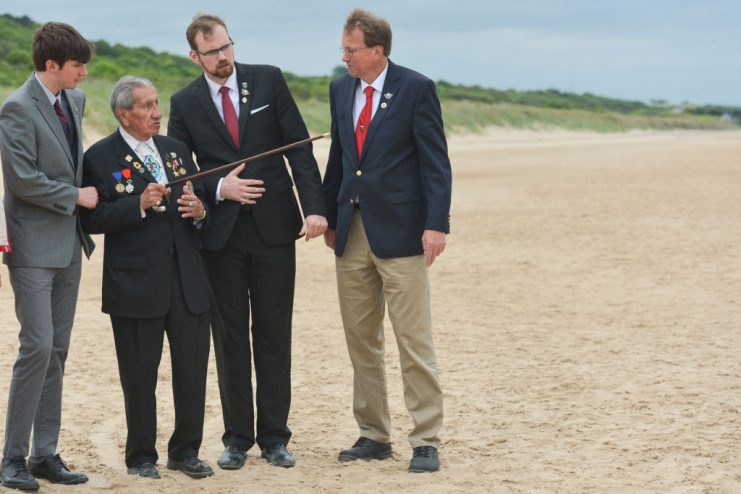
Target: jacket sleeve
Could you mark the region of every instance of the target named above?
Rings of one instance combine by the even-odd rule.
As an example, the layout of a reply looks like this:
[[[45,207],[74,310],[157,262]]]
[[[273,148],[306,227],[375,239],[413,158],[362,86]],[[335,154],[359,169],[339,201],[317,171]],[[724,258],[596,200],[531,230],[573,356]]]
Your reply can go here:
[[[426,202],[427,213],[424,229],[449,233],[449,214],[451,201],[452,179],[451,165],[449,160],[440,104],[435,89],[433,81],[426,80],[420,92],[415,111],[413,122],[413,133],[419,157],[421,180]]]
[[[337,215],[337,204],[339,192],[343,176],[342,161],[342,151],[339,137],[335,106],[332,85],[331,83],[330,88],[331,137],[331,141],[329,154],[323,184],[323,191],[327,215],[328,225],[330,229],[336,229]]]

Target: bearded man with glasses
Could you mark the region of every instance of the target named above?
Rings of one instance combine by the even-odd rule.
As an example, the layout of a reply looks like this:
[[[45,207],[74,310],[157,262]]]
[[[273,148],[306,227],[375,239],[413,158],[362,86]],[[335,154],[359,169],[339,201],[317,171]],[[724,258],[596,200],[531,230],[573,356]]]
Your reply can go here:
[[[287,423],[290,406],[291,331],[295,272],[295,240],[303,235],[308,239],[323,235],[326,225],[320,174],[310,145],[301,147],[238,167],[229,173],[216,174],[203,179],[211,214],[209,230],[203,240],[203,255],[213,292],[212,325],[225,430],[222,438],[225,448],[217,464],[223,469],[240,469],[244,464],[247,450],[257,443],[268,462],[276,466],[293,467],[296,461],[286,447],[292,435]],[[195,155],[200,169],[207,170],[307,138],[308,132],[280,70],[268,65],[247,65],[234,62],[234,44],[222,19],[209,15],[197,15],[186,31],[192,59],[205,73],[172,97],[168,135],[184,142]],[[251,380],[251,356],[253,352],[257,387],[254,407]],[[295,182],[305,219],[301,214],[292,186]],[[293,182],[285,165],[284,156],[291,168]]]

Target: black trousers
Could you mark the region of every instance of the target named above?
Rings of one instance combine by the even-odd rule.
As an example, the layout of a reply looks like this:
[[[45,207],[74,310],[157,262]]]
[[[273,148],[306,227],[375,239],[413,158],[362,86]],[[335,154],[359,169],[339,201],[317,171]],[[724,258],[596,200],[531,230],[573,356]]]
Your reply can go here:
[[[197,456],[202,441],[205,405],[206,382],[210,340],[209,330],[210,316],[208,312],[196,315],[189,312],[184,299],[176,262],[174,262],[170,310],[164,317],[149,319],[139,319],[111,316],[121,383],[123,389],[128,433],[126,445],[125,460],[128,467],[144,462],[156,463],[158,456],[156,449],[157,424],[156,397],[157,375],[162,352],[164,334],[167,334],[171,354],[172,384],[175,412],[175,426],[168,444],[168,457],[181,462],[184,458]]]
[[[288,443],[292,434],[287,425],[291,396],[291,331],[295,274],[295,243],[269,247],[260,237],[252,212],[243,208],[231,236],[222,250],[203,254],[214,298],[212,302],[212,328],[225,430],[222,438],[224,445],[235,445],[247,451],[256,443],[262,448],[274,443]],[[250,360],[253,355],[256,377],[256,435]],[[250,346],[250,312],[252,317],[251,334],[253,342]]]

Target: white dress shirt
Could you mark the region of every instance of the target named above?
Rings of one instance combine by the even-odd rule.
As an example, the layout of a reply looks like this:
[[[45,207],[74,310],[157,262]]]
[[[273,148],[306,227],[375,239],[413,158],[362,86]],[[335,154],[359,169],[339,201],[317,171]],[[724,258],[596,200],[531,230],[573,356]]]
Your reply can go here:
[[[381,98],[387,72],[388,68],[388,62],[384,69],[374,81],[370,85],[361,79],[359,85],[356,90],[353,112],[353,127],[355,130],[361,112],[366,102],[366,96],[364,92],[369,85],[373,87],[374,89],[372,100],[372,109],[371,120],[375,114]]]

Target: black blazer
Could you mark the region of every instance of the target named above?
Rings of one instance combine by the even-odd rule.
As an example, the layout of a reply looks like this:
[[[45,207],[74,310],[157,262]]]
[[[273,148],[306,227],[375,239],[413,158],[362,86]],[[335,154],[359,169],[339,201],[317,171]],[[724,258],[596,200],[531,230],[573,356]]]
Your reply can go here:
[[[340,257],[344,251],[353,211],[352,198],[359,198],[363,222],[372,252],[380,258],[402,257],[423,254],[421,238],[424,230],[434,230],[448,233],[452,180],[440,105],[433,82],[421,74],[397,65],[388,60],[388,69],[380,102],[369,126],[361,157],[358,157],[353,123],[353,104],[359,79],[346,75],[330,84],[331,133],[332,140],[324,182],[324,190],[329,228],[336,230],[335,254]]]
[[[103,312],[120,317],[141,318],[163,317],[169,311],[172,277],[172,256],[176,254],[183,293],[189,310],[196,315],[209,310],[207,281],[196,234],[198,226],[190,219],[180,217],[176,201],[182,194],[182,185],[172,186],[172,195],[167,198],[167,211],[162,214],[146,209],[146,218],[141,218],[140,195],[149,183],[155,181],[117,130],[88,149],[83,158],[83,184],[95,186],[99,194],[100,202],[94,210],[81,210],[81,220],[85,231],[94,234],[105,234],[102,303]],[[196,171],[188,150],[184,144],[168,137],[155,136],[154,141],[165,164],[178,166],[180,171],[185,170],[185,176]],[[174,181],[173,167],[166,166],[167,178]],[[194,183],[198,197],[203,197],[203,191]],[[125,191],[129,179],[131,187]]]
[[[235,146],[213,102],[204,76],[199,77],[186,87],[172,96],[168,131],[168,135],[184,142],[195,155],[200,169],[207,170],[307,138],[308,132],[279,68],[265,65],[246,65],[236,63],[235,67],[240,91],[250,93],[245,96],[241,95],[239,116],[240,146]],[[293,183],[281,155],[276,155],[249,164],[240,176],[263,180],[266,191],[253,207],[254,217],[263,240],[270,245],[286,244],[297,239],[303,222],[292,188]],[[321,179],[311,144],[285,152],[298,193],[304,215],[324,215],[324,202],[321,189]],[[220,250],[226,242],[235,224],[241,205],[233,201],[225,201],[215,204],[215,195],[219,179],[228,172],[203,179],[212,214],[209,230],[203,241],[205,250]]]

